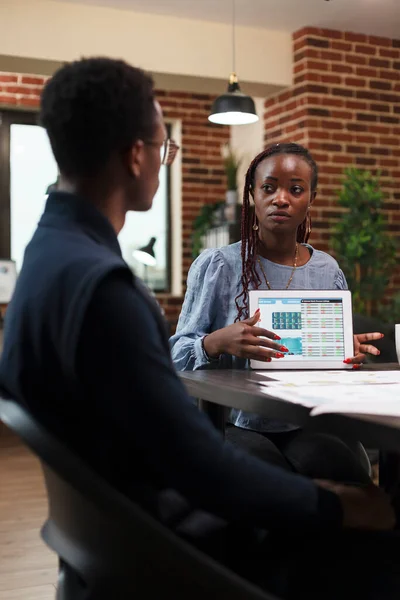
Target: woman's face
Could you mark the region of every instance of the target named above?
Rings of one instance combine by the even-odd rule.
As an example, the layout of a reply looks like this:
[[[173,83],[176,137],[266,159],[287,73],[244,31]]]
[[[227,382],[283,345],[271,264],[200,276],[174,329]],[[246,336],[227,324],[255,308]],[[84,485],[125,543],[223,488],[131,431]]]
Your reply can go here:
[[[255,210],[259,225],[263,230],[285,233],[295,232],[306,216],[310,206],[315,197],[316,193],[311,191],[311,183],[312,171],[310,165],[301,157],[294,155],[277,154],[267,158],[260,163],[256,169],[253,190],[253,197],[255,204]]]

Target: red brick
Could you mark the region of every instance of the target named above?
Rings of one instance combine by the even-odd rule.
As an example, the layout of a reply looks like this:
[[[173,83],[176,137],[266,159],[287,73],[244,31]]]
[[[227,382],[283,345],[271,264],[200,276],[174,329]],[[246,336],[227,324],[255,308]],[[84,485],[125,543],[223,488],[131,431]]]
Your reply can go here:
[[[349,162],[349,157],[346,155],[338,154],[334,154],[332,157],[332,162],[336,164],[337,163],[342,164],[346,164],[346,166]]]
[[[389,80],[394,81],[400,81],[400,73],[395,71],[387,70],[380,70],[379,72],[379,76],[380,78]]]
[[[336,96],[351,97],[355,96],[354,95],[354,91],[353,90],[348,88],[349,87],[344,87],[340,88],[333,88],[332,90],[332,94]]]
[[[344,100],[339,98],[333,97],[327,96],[329,97],[323,97],[322,100],[322,105],[326,106],[337,107],[343,107],[344,105]],[[312,103],[311,100],[310,103]]]
[[[369,36],[368,40],[370,44],[377,46],[391,47],[392,43],[392,40],[388,38],[372,36]]]
[[[347,124],[347,128],[349,131],[360,132],[365,132],[369,130],[369,128],[367,125],[358,123],[357,123],[352,122]]]
[[[400,50],[393,49],[386,49],[383,48],[379,49],[379,54],[381,57],[392,58],[396,59],[400,58]]]
[[[343,125],[342,123],[338,121],[333,120],[331,121],[322,121],[322,123],[321,125],[323,129],[328,130],[339,130],[343,129]]]
[[[371,80],[369,85],[371,89],[386,90],[388,90],[387,91],[392,89],[392,84],[388,82],[379,80]]]
[[[344,38],[346,41],[353,42],[358,42],[362,43],[363,42],[367,42],[368,39],[366,35],[362,34],[347,32],[344,34]]]
[[[355,48],[355,52],[362,54],[366,54],[367,55],[372,56],[376,55],[377,51],[377,48],[373,46],[356,44]]]
[[[34,95],[39,96],[41,92],[42,88],[34,87],[36,88],[19,85],[8,85],[2,87],[2,91],[9,94],[15,94]]]
[[[0,73],[0,83],[17,83],[18,81],[18,77],[15,75],[4,74]]]
[[[364,56],[360,54],[359,55],[353,54],[347,54],[345,57],[345,62],[350,64],[357,65],[366,65],[367,63],[367,58]]]
[[[325,61],[336,62],[340,62],[343,60],[344,54],[342,53],[336,52],[330,51],[332,50],[321,49],[319,52],[319,58]],[[324,64],[324,69],[326,68],[326,64]]]
[[[307,42],[305,38],[302,38],[294,42],[293,47],[294,52],[298,52],[298,51],[303,49],[307,47]]]
[[[357,68],[356,69],[356,73],[358,76],[371,78],[372,77],[376,78],[378,76],[378,72],[376,69],[364,67],[359,67]]]
[[[356,136],[356,142],[362,144],[373,144],[377,142],[377,138],[373,137],[375,136],[363,135],[360,135]]]
[[[399,141],[398,138],[394,137],[393,138],[389,137],[384,137],[379,139],[379,143],[384,146],[389,145],[397,146],[399,145]]]
[[[324,168],[324,172],[328,174],[335,174],[339,175],[342,174],[342,168],[338,167],[330,166],[325,166]]]
[[[344,120],[348,120],[352,118],[352,114],[351,112],[343,111],[338,111],[333,110],[331,113],[332,118],[340,119]]]
[[[344,33],[341,31],[329,29],[321,29],[321,35],[328,38],[336,40],[340,40],[344,38]]]
[[[330,137],[330,133],[329,131],[313,130],[309,130],[308,135],[309,133],[310,138],[317,139],[329,139]]]
[[[43,86],[44,82],[45,82],[45,78],[41,77],[23,76],[22,77],[21,83],[24,84],[34,85]]]
[[[305,70],[306,68],[306,62],[304,61],[305,62],[301,62],[295,65],[293,70],[294,74],[298,74]]]
[[[307,37],[306,39],[308,47],[309,46],[320,48],[329,48],[330,46],[330,42],[329,40],[315,37]]]
[[[346,100],[346,107],[350,109],[357,110],[366,110],[368,105],[367,104],[366,102],[363,102],[351,100]]]
[[[320,59],[320,50],[319,50],[312,48],[307,47],[304,51],[303,54],[304,54],[304,58],[311,59]]]
[[[15,96],[11,95],[1,94],[0,92],[0,104],[15,105],[17,102],[17,100]]]
[[[368,128],[371,132],[372,133],[382,134],[386,134],[390,133],[390,128],[388,127],[383,126],[379,125],[372,125]]]
[[[369,65],[375,67],[385,68],[389,68],[390,66],[390,61],[385,59],[379,58],[370,58],[369,61]]]
[[[39,97],[29,96],[22,96],[18,99],[17,104],[21,106],[25,106],[38,107],[40,103],[40,99]]]
[[[394,167],[398,166],[398,162],[397,160],[389,159],[380,159],[379,161],[382,166],[391,168]]]
[[[353,136],[350,134],[333,132],[332,137],[333,140],[343,142],[352,142],[353,140]]]
[[[332,49],[349,52],[352,48],[352,44],[348,42],[337,41],[333,41],[331,44]]]
[[[265,108],[269,108],[275,105],[277,102],[276,98],[267,98],[265,101],[264,106]]]
[[[342,83],[342,79],[341,77],[337,75],[338,76],[333,75],[325,74],[320,76],[320,79],[322,83],[335,84],[340,84]]]
[[[306,72],[303,74],[297,75],[294,79],[294,83],[296,84],[304,82],[317,82],[317,84],[320,80],[320,75],[316,73],[310,72]]]
[[[331,64],[331,70],[332,72],[341,73],[346,73],[350,74],[353,73],[353,69],[349,65],[341,64]]]
[[[317,28],[313,27],[305,27],[293,33],[293,40],[297,40],[307,35],[317,35],[319,34],[319,30]]]
[[[345,83],[347,86],[354,87],[365,87],[366,85],[366,83],[364,79],[356,78],[350,78],[350,77],[345,79]]]
[[[365,154],[367,150],[366,149],[365,147],[361,146],[348,145],[346,148],[346,152],[350,153],[351,154]]]
[[[326,67],[326,63],[322,62],[307,60],[306,63],[306,68],[313,70],[318,70],[325,71]]]
[[[356,164],[366,166],[372,166],[376,165],[377,162],[375,158],[365,157],[358,157],[360,156],[356,157]]]
[[[369,109],[375,112],[386,112],[384,113],[390,112],[390,106],[386,104],[371,104]]]

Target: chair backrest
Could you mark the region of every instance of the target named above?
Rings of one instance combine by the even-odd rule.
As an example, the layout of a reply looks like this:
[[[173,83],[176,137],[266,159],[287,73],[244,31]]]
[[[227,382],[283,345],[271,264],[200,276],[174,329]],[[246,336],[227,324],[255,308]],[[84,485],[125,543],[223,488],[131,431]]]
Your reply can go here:
[[[353,328],[354,334],[373,332],[377,332],[384,333],[385,337],[383,339],[376,342],[372,342],[380,351],[380,355],[377,357],[370,355],[367,356],[367,362],[386,363],[397,362],[397,358],[395,342],[395,329],[394,324],[383,323],[379,319],[357,314],[353,314]]]
[[[203,600],[208,596],[222,600],[274,600],[270,596],[230,571],[180,538],[115,489],[93,471],[77,456],[45,430],[25,408],[10,398],[0,397],[0,419],[23,440],[28,447],[38,456],[42,464],[47,490],[49,506],[49,517],[42,530],[43,539],[84,582],[85,595],[79,596],[72,594],[71,598],[120,600],[125,599],[139,600],[166,597],[169,593],[174,599]]]

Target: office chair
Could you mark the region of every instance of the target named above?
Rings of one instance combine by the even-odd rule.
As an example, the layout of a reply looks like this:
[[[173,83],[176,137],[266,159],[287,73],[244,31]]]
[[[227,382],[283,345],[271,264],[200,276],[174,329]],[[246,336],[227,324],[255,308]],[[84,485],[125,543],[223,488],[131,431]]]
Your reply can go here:
[[[41,461],[48,495],[49,515],[42,529],[42,537],[48,546],[58,554],[60,566],[56,600],[158,600],[169,596],[175,600],[275,600],[271,596],[232,572],[173,533],[119,492],[93,471],[75,454],[49,434],[32,416],[27,410],[10,398],[0,396],[0,419],[17,434]]]

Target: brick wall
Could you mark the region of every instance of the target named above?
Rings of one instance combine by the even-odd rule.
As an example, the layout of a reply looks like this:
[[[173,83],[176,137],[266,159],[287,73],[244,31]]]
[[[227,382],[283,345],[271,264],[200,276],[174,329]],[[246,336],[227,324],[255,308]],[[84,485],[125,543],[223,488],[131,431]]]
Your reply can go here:
[[[400,225],[400,41],[357,34],[306,27],[293,35],[294,67],[294,86],[285,91],[265,101],[265,144],[277,141],[296,141],[307,146],[320,166],[320,181],[319,192],[313,212],[314,226],[311,241],[321,249],[328,249],[330,227],[341,215],[335,201],[335,192],[340,185],[343,168],[350,165],[382,172],[382,185],[387,197],[385,212],[388,218],[388,230],[398,234]],[[396,287],[400,286],[400,278],[395,278]]]
[[[221,157],[221,145],[228,142],[230,137],[229,128],[211,124],[207,118],[214,98],[210,95],[189,93],[182,91],[171,92],[157,89],[157,95],[167,119],[179,119],[182,124],[182,215],[183,222],[182,257],[183,264],[182,281],[185,287],[188,270],[192,261],[191,246],[192,223],[204,203],[213,203],[224,199],[226,186]],[[10,73],[0,73],[0,107],[27,109],[37,109],[40,101],[40,94],[46,79],[45,77]],[[168,320],[174,323],[179,315],[183,298],[175,298],[168,294],[160,294],[159,299]]]
[[[182,258],[183,264],[182,283],[185,288],[188,269],[192,262],[191,238],[193,221],[198,214],[203,204],[224,201],[226,186],[221,156],[221,145],[230,141],[230,128],[212,124],[208,120],[208,116],[214,96],[181,92],[170,92],[158,90],[157,95],[167,119],[179,119],[182,123],[182,222],[183,229],[182,244]],[[168,320],[174,322],[179,315],[183,298],[175,298],[162,296],[158,297],[163,306]]]

